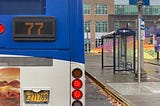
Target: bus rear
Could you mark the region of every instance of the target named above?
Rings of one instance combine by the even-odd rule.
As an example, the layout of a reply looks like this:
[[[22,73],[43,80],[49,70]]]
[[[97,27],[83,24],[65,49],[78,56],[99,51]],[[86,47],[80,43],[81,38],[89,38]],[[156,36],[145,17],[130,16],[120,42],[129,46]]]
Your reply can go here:
[[[85,106],[85,91],[84,84],[85,86],[84,60],[83,17],[82,0],[0,0],[0,106]]]

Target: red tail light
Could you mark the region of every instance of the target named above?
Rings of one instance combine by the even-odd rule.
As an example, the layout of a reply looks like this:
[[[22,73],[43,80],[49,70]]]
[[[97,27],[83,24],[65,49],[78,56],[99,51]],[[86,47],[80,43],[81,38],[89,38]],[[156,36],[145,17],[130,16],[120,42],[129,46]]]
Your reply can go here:
[[[83,95],[81,91],[79,90],[74,90],[72,93],[72,97],[77,100],[80,99],[81,99],[82,95]]]
[[[3,33],[5,30],[4,25],[0,24],[0,33]]]
[[[72,83],[73,88],[78,89],[82,87],[82,81],[78,79],[75,79]]]

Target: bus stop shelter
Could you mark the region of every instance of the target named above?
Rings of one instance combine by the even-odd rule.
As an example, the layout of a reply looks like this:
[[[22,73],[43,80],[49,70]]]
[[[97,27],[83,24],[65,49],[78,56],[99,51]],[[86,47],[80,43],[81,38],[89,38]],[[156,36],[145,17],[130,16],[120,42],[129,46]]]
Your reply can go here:
[[[102,69],[104,69],[104,67],[113,67],[113,73],[115,74],[116,71],[130,71],[135,73],[135,61],[136,55],[135,50],[135,35],[136,35],[134,31],[130,29],[126,28],[122,28],[115,31],[111,32],[106,35],[101,37],[102,42],[101,47],[102,45]],[[108,51],[106,50],[105,45],[109,44],[107,42],[109,41],[113,44],[109,46],[112,46],[112,55],[113,57],[105,55]],[[103,63],[108,63],[104,61],[106,61],[111,62],[111,58],[113,61],[111,65],[107,65]]]

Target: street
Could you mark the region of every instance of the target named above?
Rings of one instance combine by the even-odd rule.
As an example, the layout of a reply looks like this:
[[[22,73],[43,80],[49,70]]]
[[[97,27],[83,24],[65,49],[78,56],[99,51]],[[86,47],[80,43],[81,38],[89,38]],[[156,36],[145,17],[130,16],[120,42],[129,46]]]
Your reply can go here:
[[[107,98],[99,89],[99,88],[96,87],[93,82],[91,82],[87,77],[86,80],[86,106],[112,106],[109,102]]]

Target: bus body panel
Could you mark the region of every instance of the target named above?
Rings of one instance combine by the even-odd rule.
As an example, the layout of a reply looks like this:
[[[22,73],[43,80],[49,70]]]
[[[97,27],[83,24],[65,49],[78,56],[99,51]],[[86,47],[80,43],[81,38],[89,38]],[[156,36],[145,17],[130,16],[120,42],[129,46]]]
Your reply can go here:
[[[83,57],[84,53],[84,33],[83,22],[84,24],[83,19],[83,0],[70,0],[70,28],[71,44],[71,49],[72,47],[71,51],[72,55],[71,56],[71,60],[77,62],[84,63],[84,55]],[[78,49],[77,47],[78,44]]]
[[[43,104],[46,106],[52,106],[56,105],[61,106],[70,106],[70,77],[67,76],[70,76],[70,63],[69,61],[65,61],[53,59],[53,66],[40,66],[42,67],[34,66],[1,66],[0,69],[9,68],[20,68],[20,86],[21,102],[20,100],[21,105],[19,106],[33,106],[33,104],[25,104],[25,100],[24,91],[27,90],[49,90],[50,92],[49,99],[49,103],[47,104]],[[36,103],[36,106],[41,106],[42,104],[37,105]],[[12,104],[8,105],[10,106]],[[27,57],[26,58],[27,60]],[[63,102],[64,101],[66,102]]]
[[[35,49],[31,50],[24,50],[20,49],[20,50],[13,49],[7,50],[9,49],[0,49],[0,54],[14,55],[29,56],[37,57],[52,58],[57,59],[70,61],[70,54],[69,56],[70,52],[69,50],[33,50]]]
[[[70,104],[70,84],[70,77],[67,76],[70,76],[70,63],[69,61],[65,61],[57,60],[53,59],[53,66],[51,67],[20,67],[21,79],[21,94],[23,95],[21,98],[21,100],[25,100],[24,99],[24,95],[23,94],[24,90],[40,89],[41,90],[47,89],[51,91],[50,96],[49,104],[46,106],[56,106],[54,105],[63,106],[69,106]],[[23,101],[22,104],[22,106],[23,106],[27,105]],[[36,106],[38,106],[37,104]],[[64,101],[66,102],[63,102]]]
[[[0,19],[0,23],[4,24],[5,28],[5,32],[1,34],[0,39],[0,48],[7,49],[21,49],[19,50],[26,49],[39,49],[44,50],[48,49],[61,50],[71,50],[72,55],[71,56],[71,60],[74,61],[84,63],[84,57],[80,57],[83,55],[84,55],[84,43],[83,38],[84,40],[83,21],[82,0],[72,0],[68,1],[60,0],[59,1],[53,0],[47,0],[46,5],[46,15],[44,16],[54,16],[56,19],[56,39],[57,40],[48,42],[40,41],[28,41],[30,42],[24,41],[15,41],[13,40],[12,29],[12,22],[14,17],[23,16],[43,16],[41,15],[1,15]],[[63,7],[62,5],[56,5],[59,3],[63,3]],[[30,54],[25,54],[25,55],[29,55],[30,56]],[[21,55],[24,55],[23,52]],[[32,57],[33,55],[33,54],[31,55]],[[77,47],[78,44],[78,49]]]
[[[70,48],[70,44],[69,27],[69,7],[68,0],[46,0],[46,15],[42,15],[26,14],[28,15],[24,14],[16,15],[17,14],[9,15],[0,15],[0,23],[2,23],[5,27],[5,32],[1,34],[0,35],[0,41],[2,41],[0,47],[12,49],[68,49]],[[56,39],[57,40],[48,42],[40,41],[36,41],[38,42],[32,41],[26,42],[14,41],[12,34],[12,29],[13,19],[14,17],[18,17],[21,16],[40,16],[44,17],[47,16],[51,16],[55,17],[56,21]],[[59,4],[63,4],[64,5],[59,5]]]

